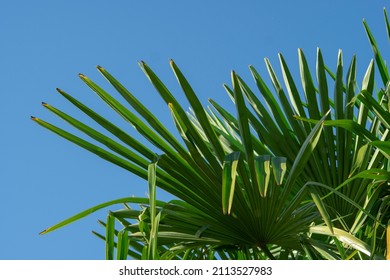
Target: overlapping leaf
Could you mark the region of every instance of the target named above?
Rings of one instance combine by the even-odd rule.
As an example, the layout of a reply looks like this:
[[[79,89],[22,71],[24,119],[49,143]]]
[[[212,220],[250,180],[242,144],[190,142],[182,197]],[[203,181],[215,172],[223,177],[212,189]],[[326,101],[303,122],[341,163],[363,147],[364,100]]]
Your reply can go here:
[[[389,216],[389,173],[390,87],[388,70],[368,25],[363,23],[374,53],[375,60],[385,87],[375,93],[374,62],[370,63],[362,82],[357,81],[357,60],[354,56],[347,69],[339,50],[335,75],[325,65],[321,51],[317,49],[316,70],[314,76],[302,50],[298,50],[301,92],[283,56],[279,55],[282,81],[267,58],[265,64],[273,90],[267,84],[264,78],[253,66],[249,68],[259,92],[254,92],[239,75],[232,71],[232,86],[224,86],[237,111],[233,115],[210,98],[211,109],[205,109],[182,72],[174,62],[170,61],[171,68],[192,108],[190,113],[186,112],[168,88],[145,62],[140,63],[141,68],[161,97],[172,117],[181,138],[177,140],[154,114],[104,68],[98,65],[98,70],[125,102],[110,94],[84,75],[79,75],[83,82],[151,144],[155,150],[148,148],[125,131],[62,90],[57,91],[102,128],[101,131],[44,102],[43,106],[84,134],[86,138],[77,136],[38,118],[32,118],[37,123],[73,143],[147,180],[149,184],[149,199],[126,198],[103,203],[80,213],[44,231],[46,233],[82,218],[95,211],[114,204],[125,203],[122,210],[109,212],[106,222],[100,222],[106,229],[105,236],[94,233],[106,241],[106,259],[114,259],[117,250],[116,258],[163,259],[258,259],[313,258],[350,259],[361,253],[368,258],[381,258],[387,248],[383,241]],[[162,202],[156,199],[156,186],[176,196],[178,200]],[[308,191],[308,181],[319,188]],[[127,203],[141,204],[138,208],[131,208]],[[389,31],[389,22],[385,11],[386,26]],[[357,236],[364,237],[367,242],[360,240]],[[155,153],[162,153],[158,160]]]

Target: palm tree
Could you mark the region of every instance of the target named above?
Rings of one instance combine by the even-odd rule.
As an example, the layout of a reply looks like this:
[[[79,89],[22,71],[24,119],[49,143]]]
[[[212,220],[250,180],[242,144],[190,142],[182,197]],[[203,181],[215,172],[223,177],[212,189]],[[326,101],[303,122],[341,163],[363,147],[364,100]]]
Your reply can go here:
[[[116,246],[117,258],[160,259],[317,259],[384,258],[386,250],[385,235],[389,212],[389,114],[388,99],[390,90],[387,71],[366,22],[365,27],[376,56],[376,61],[386,88],[379,91],[375,101],[374,62],[370,63],[358,91],[356,77],[356,57],[353,58],[344,77],[342,51],[338,54],[335,74],[327,68],[318,48],[315,75],[311,73],[303,51],[298,51],[301,84],[304,90],[301,94],[284,58],[279,54],[283,84],[268,59],[264,60],[274,90],[269,88],[263,78],[253,66],[249,67],[258,89],[256,94],[235,71],[231,73],[231,86],[224,86],[236,109],[235,115],[213,100],[209,100],[210,108],[204,108],[179,67],[171,60],[170,65],[192,109],[187,113],[164,84],[144,61],[139,65],[169,108],[181,139],[177,139],[141,102],[103,67],[96,68],[123,99],[122,103],[84,75],[79,75],[83,82],[162,154],[157,154],[122,129],[59,88],[59,93],[105,130],[101,132],[46,103],[43,106],[100,144],[97,145],[33,116],[34,121],[64,138],[117,165],[147,180],[149,185],[149,198],[123,198],[98,205],[47,229],[43,233],[49,232],[105,207],[122,203],[125,208],[108,214],[106,222],[100,221],[106,230],[105,236],[97,233],[106,243],[106,258],[113,259]],[[174,195],[178,199],[167,202],[158,201],[156,197],[156,186]],[[389,22],[385,11],[385,21],[388,28]]]

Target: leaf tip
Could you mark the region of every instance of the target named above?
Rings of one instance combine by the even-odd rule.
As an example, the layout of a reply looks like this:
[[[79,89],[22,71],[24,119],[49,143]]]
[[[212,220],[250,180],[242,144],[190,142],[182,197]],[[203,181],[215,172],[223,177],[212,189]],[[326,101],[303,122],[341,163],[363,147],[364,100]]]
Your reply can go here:
[[[80,73],[77,75],[82,79],[87,79],[87,78],[84,74]]]
[[[145,72],[146,70],[147,72],[147,63],[146,65],[145,61],[142,60],[138,62],[139,67]]]
[[[30,116],[30,119],[34,121],[38,120],[39,119],[33,116]]]

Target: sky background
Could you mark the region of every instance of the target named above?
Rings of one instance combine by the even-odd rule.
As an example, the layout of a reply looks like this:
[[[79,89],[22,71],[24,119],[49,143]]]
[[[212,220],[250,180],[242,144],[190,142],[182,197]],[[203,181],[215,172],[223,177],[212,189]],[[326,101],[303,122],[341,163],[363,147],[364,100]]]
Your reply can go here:
[[[294,74],[299,74],[297,49],[302,47],[314,71],[316,48],[321,47],[326,64],[334,70],[339,48],[344,52],[344,64],[348,65],[353,54],[357,55],[358,77],[362,77],[372,55],[361,21],[366,18],[386,58],[389,48],[385,33],[383,7],[390,9],[388,0],[269,1],[235,0],[198,1],[158,0],[145,1],[119,0],[114,1],[86,0],[81,1],[3,0],[0,5],[0,115],[1,119],[0,146],[0,211],[1,215],[0,234],[0,259],[104,259],[104,242],[91,235],[91,230],[104,231],[95,221],[106,218],[107,210],[103,210],[64,228],[43,236],[37,234],[44,229],[91,206],[109,200],[133,195],[145,197],[147,193],[147,183],[126,171],[103,160],[49,132],[30,120],[31,114],[65,128],[69,127],[39,104],[44,101],[74,116],[82,115],[54,90],[58,87],[84,102],[106,117],[123,124],[115,114],[79,80],[77,74],[82,73],[113,93],[106,81],[95,70],[96,65],[101,65],[117,78],[171,129],[175,130],[168,110],[138,66],[139,61],[144,60],[161,78],[186,108],[186,103],[168,63],[171,58],[178,64],[205,105],[210,97],[230,108],[231,104],[221,84],[230,84],[230,71],[234,70],[254,88],[248,68],[251,63],[261,74],[267,75],[263,58],[268,57],[279,75],[278,52],[282,53]],[[137,138],[137,132],[128,125],[123,125],[126,131]],[[159,190],[158,198],[162,200],[170,198]]]

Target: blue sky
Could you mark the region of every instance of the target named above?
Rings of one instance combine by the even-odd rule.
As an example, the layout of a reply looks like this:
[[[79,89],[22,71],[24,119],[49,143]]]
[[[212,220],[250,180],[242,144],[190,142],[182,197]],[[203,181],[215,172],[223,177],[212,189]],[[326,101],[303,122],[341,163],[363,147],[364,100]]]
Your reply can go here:
[[[45,110],[40,104],[44,101],[76,116],[81,115],[54,90],[59,87],[113,120],[119,120],[77,77],[77,73],[83,73],[102,86],[110,89],[94,68],[97,64],[103,66],[120,80],[170,128],[174,130],[170,114],[136,63],[142,60],[148,63],[180,100],[187,106],[168,64],[171,57],[177,63],[189,80],[205,105],[210,97],[229,107],[229,100],[221,84],[230,82],[230,71],[234,70],[252,85],[248,65],[253,64],[263,75],[267,73],[262,59],[267,56],[278,70],[277,53],[282,52],[293,72],[298,73],[297,60],[297,48],[303,49],[313,69],[317,46],[321,48],[325,60],[332,69],[335,65],[338,49],[344,51],[344,65],[348,64],[353,54],[357,55],[359,77],[363,75],[372,56],[361,20],[366,18],[385,55],[388,48],[383,18],[383,8],[389,2],[384,0],[272,1],[203,1],[156,1],[133,1],[129,0],[105,1],[95,0],[71,1],[2,1],[0,12],[1,97],[0,112],[2,123],[0,143],[0,210],[2,214],[0,259],[104,259],[104,243],[93,236],[91,230],[102,230],[95,221],[105,218],[107,212],[103,210],[83,220],[44,236],[37,235],[40,231],[86,208],[105,201],[126,196],[147,196],[147,183],[126,171],[103,160],[39,127],[30,120],[30,114],[67,128],[65,124]],[[158,194],[159,199],[169,199],[161,190]],[[134,137],[138,134],[129,126],[125,127]]]

